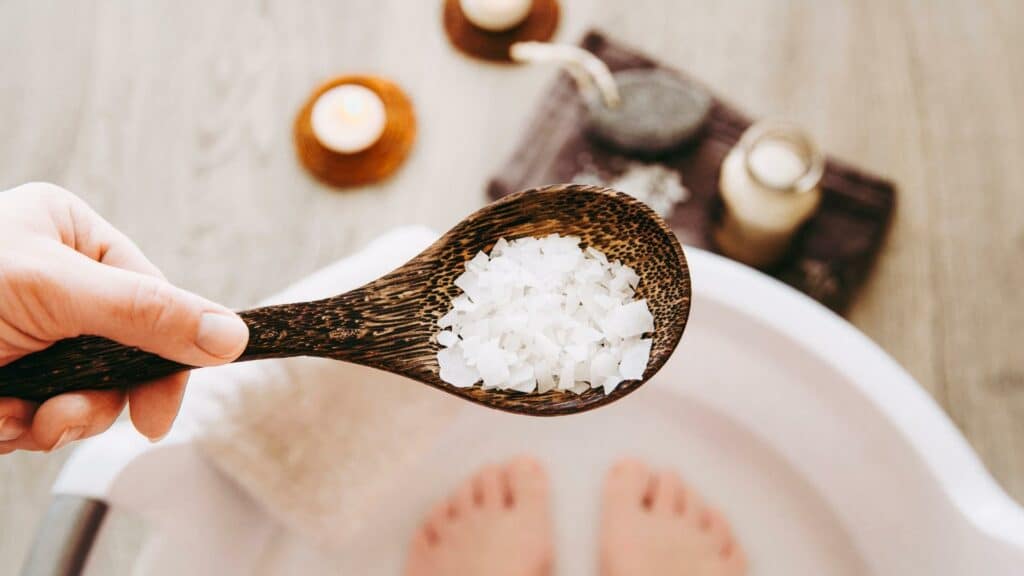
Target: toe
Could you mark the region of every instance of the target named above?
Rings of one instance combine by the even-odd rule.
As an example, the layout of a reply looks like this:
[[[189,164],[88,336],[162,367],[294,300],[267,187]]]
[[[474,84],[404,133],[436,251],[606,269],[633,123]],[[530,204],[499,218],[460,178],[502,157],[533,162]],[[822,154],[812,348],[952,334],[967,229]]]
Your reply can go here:
[[[448,502],[444,502],[435,506],[433,510],[428,515],[424,525],[424,531],[427,532],[428,540],[432,542],[436,542],[442,538],[450,522],[448,511]]]
[[[647,497],[653,481],[653,473],[647,465],[635,459],[625,459],[618,462],[611,467],[605,481],[604,499],[607,504],[623,504],[631,506],[641,506]]]
[[[508,495],[508,503],[514,507],[542,504],[547,501],[548,487],[548,479],[545,469],[538,460],[528,457],[518,457],[510,462],[505,468],[505,475],[507,479]]]
[[[432,541],[425,530],[421,528],[414,537],[410,545],[407,556],[404,575],[409,576],[423,576],[431,573],[432,567],[430,561],[436,550],[436,541]]]
[[[437,544],[438,540],[436,532],[432,529],[428,529],[429,524],[422,527],[416,533],[410,546],[410,552],[414,554],[421,553],[424,551]]]
[[[461,516],[475,506],[476,491],[475,486],[475,478],[470,478],[457,490],[452,499],[451,506],[456,517]]]
[[[673,496],[673,505],[672,510],[675,515],[680,516],[684,516],[686,513],[688,505],[688,501],[690,500],[689,491],[683,482],[677,477],[676,480],[677,480]]]
[[[744,551],[737,542],[733,541],[729,545],[727,550],[723,552],[723,556],[728,572],[728,576],[742,576],[748,573],[748,561]]]
[[[441,536],[438,528],[431,520],[427,520],[419,531],[420,533],[417,537],[417,541],[421,539],[425,544],[430,546],[437,545],[440,541]]]
[[[702,530],[707,530],[710,526],[707,506],[700,494],[684,483],[680,486],[683,495],[679,498],[683,501],[682,511],[682,515],[688,520],[689,524]]]
[[[459,501],[454,498],[446,504],[444,509],[445,519],[449,521],[453,521],[458,519],[460,515]]]
[[[730,526],[726,518],[718,510],[714,509],[708,508],[705,513],[708,520],[708,532],[712,540],[712,544],[718,553],[724,557],[730,552],[734,542]]]
[[[504,501],[504,491],[502,477],[502,471],[500,467],[496,465],[488,465],[481,469],[474,478],[474,503],[482,507],[490,507],[501,506]]]
[[[654,478],[651,499],[651,509],[656,512],[660,513],[669,514],[673,512],[675,508],[677,496],[681,489],[682,483],[677,474],[668,470],[664,470],[657,473]]]
[[[700,509],[696,516],[698,528],[703,532],[710,532],[712,525],[712,511],[705,507]]]

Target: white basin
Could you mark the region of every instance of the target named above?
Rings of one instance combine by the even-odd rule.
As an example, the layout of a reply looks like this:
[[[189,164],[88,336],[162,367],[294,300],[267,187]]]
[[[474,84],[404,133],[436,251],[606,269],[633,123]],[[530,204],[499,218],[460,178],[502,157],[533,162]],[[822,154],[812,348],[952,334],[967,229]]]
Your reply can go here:
[[[430,505],[479,464],[524,451],[536,454],[548,463],[555,486],[559,574],[592,574],[599,485],[609,462],[620,455],[637,455],[658,465],[673,467],[729,516],[751,562],[751,574],[975,574],[1024,575],[1024,511],[999,488],[941,409],[899,366],[852,326],[801,294],[746,267],[696,249],[687,249],[695,289],[689,326],[676,353],[655,380],[617,404],[582,415],[550,419],[518,417],[474,407],[465,410],[374,521],[343,550],[320,551],[278,525],[228,479],[212,470],[185,437],[153,447],[122,426],[82,446],[68,463],[54,491],[96,497],[142,514],[154,528],[134,571],[141,574],[398,574],[410,534]]]

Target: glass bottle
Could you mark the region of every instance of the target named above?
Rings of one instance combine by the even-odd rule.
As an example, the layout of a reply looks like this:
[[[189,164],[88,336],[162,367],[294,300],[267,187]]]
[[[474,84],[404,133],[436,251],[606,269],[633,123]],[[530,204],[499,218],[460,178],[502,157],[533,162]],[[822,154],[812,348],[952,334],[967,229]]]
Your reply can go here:
[[[820,183],[824,172],[824,158],[807,134],[792,124],[775,121],[762,121],[749,127],[734,148],[728,153],[721,166],[719,188],[725,207],[722,220],[714,232],[715,241],[723,254],[752,266],[766,268],[779,261],[789,247],[794,234],[815,211],[821,199]]]

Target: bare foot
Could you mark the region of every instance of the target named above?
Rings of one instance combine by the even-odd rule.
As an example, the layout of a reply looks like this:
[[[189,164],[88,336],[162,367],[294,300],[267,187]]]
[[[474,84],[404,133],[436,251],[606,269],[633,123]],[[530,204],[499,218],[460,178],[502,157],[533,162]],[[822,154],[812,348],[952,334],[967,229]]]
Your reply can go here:
[[[533,459],[521,457],[504,464],[485,467],[467,481],[447,500],[439,504],[427,519],[412,543],[406,569],[407,576],[463,576],[474,575],[505,576],[545,576],[551,573],[553,563],[552,530],[549,506],[547,477],[541,465]]]
[[[684,485],[677,474],[667,471],[658,472],[635,460],[625,460],[612,467],[607,476],[604,492],[600,543],[602,576],[742,576],[746,570],[745,556],[732,536],[727,520],[716,510],[705,504],[695,492]]]

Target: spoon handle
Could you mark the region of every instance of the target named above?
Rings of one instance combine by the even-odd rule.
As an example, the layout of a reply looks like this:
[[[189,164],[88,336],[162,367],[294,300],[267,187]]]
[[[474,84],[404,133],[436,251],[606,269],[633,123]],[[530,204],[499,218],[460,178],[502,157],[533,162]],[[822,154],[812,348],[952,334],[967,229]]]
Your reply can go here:
[[[0,368],[0,397],[14,397],[38,402],[65,392],[80,390],[122,388],[156,379],[193,368],[105,338],[94,336],[82,336],[56,342],[45,350],[28,355]],[[239,313],[249,328],[249,341],[245,350],[235,362],[268,358],[280,358],[304,355],[323,355],[332,348],[344,347],[346,339],[353,339],[360,333],[362,321],[357,317],[347,318],[325,300],[258,308]]]

